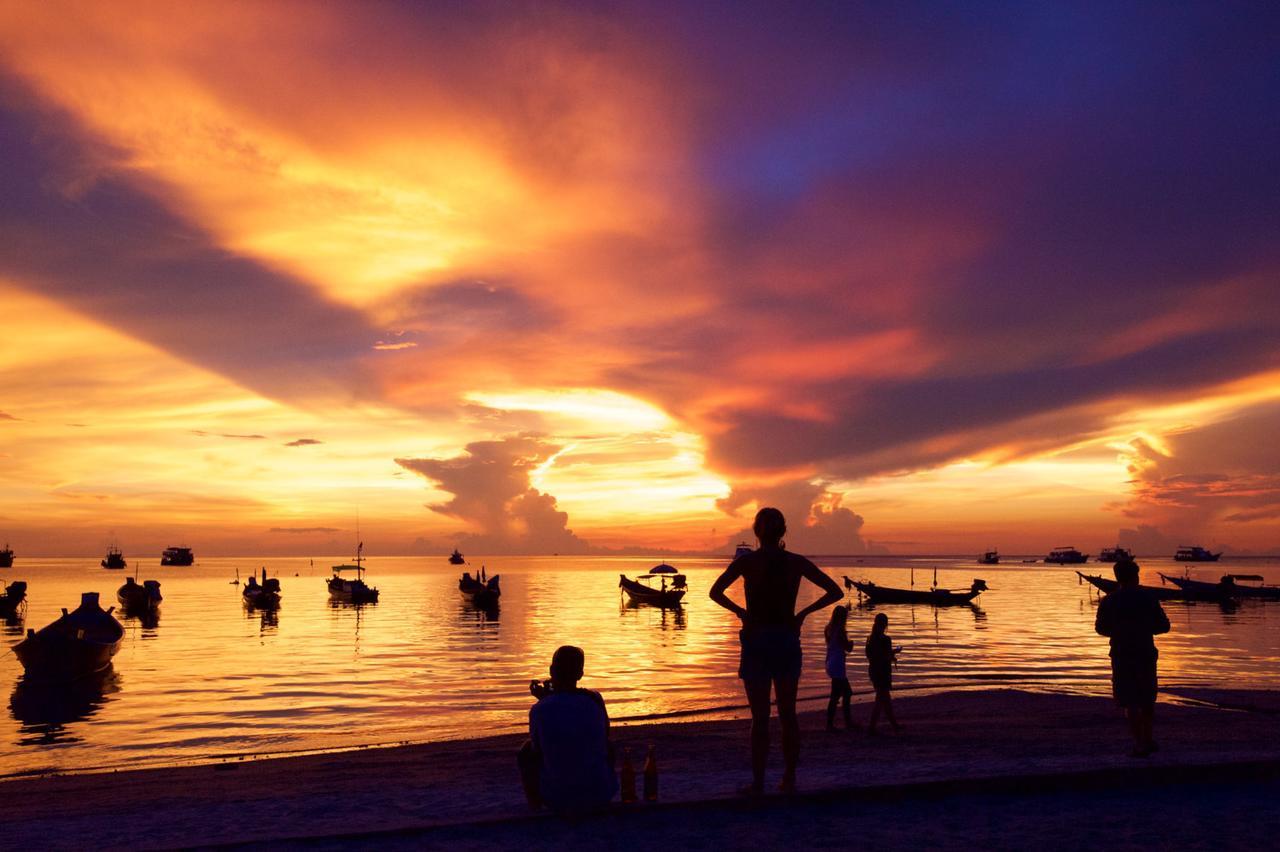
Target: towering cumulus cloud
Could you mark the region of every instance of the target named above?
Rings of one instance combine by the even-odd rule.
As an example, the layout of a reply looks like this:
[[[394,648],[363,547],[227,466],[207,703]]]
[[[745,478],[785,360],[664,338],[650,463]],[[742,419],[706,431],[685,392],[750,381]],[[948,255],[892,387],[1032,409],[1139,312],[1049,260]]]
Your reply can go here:
[[[434,511],[466,522],[478,530],[465,532],[456,539],[464,546],[485,553],[581,553],[589,550],[589,545],[567,528],[568,514],[557,509],[555,498],[531,486],[531,472],[553,457],[560,448],[532,435],[517,435],[497,440],[475,442],[467,445],[463,454],[447,459],[397,459],[398,464],[433,481],[439,488],[454,495],[446,502],[429,506]]]

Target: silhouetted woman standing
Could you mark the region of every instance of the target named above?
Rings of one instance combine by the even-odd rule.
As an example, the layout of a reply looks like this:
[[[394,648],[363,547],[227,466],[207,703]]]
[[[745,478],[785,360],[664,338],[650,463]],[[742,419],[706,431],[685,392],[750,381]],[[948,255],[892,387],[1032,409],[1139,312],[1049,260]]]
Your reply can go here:
[[[762,508],[757,514],[753,528],[761,547],[734,560],[716,581],[709,592],[711,599],[738,616],[742,621],[739,676],[743,681],[752,716],[751,733],[752,783],[747,792],[761,794],[769,746],[770,688],[772,684],[781,725],[784,773],[779,790],[793,792],[799,749],[799,728],[796,713],[796,698],[802,663],[800,632],[805,617],[840,600],[843,595],[837,584],[808,559],[786,551],[781,541],[787,529],[782,513],[776,508]],[[802,577],[826,592],[818,600],[796,613],[795,606]],[[745,608],[728,598],[725,591],[739,578],[743,580]]]
[[[875,616],[872,629],[865,645],[865,651],[868,661],[869,676],[875,695],[868,733],[875,734],[880,715],[883,713],[895,731],[900,730],[900,726],[894,715],[891,701],[892,679],[892,670],[898,650],[893,646],[891,638],[886,634],[888,619],[884,613],[880,613]]]

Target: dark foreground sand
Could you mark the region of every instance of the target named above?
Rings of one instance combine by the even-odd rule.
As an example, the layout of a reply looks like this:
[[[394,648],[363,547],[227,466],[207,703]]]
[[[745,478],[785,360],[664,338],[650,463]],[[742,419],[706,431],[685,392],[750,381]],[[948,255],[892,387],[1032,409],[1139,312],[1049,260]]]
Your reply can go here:
[[[1159,706],[1157,735],[1163,749],[1149,760],[1129,758],[1123,722],[1107,699],[990,689],[897,699],[905,730],[897,736],[823,731],[820,715],[806,714],[800,797],[743,801],[732,794],[747,776],[746,722],[724,721],[620,727],[615,738],[638,754],[655,743],[661,771],[661,804],[622,806],[603,816],[578,822],[528,814],[516,782],[513,755],[519,736],[258,761],[93,775],[16,779],[0,783],[0,844],[7,848],[155,848],[229,843],[311,845],[330,848],[626,846],[772,848],[797,843],[818,848],[856,843],[898,847],[1148,847],[1195,848],[1270,845],[1273,804],[1280,785],[1280,703],[1274,694],[1196,691],[1197,706]]]

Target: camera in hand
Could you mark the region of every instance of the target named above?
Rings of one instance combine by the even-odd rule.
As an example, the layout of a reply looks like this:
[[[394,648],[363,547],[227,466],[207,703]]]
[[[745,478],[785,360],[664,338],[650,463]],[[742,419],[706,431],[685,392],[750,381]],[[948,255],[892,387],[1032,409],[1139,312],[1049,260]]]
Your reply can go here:
[[[548,679],[541,681],[534,679],[530,681],[529,691],[535,698],[540,699],[552,693],[553,689],[552,681]]]

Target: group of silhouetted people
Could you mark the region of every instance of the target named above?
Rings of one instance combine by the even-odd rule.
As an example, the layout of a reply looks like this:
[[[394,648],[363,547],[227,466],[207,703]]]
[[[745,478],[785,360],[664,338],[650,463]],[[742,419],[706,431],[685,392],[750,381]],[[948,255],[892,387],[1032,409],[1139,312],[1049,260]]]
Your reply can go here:
[[[781,511],[767,507],[758,512],[753,527],[761,547],[734,560],[715,582],[709,592],[711,599],[741,620],[739,671],[751,711],[751,782],[741,792],[750,795],[762,794],[769,747],[770,696],[772,692],[782,730],[783,773],[778,790],[787,793],[795,791],[800,742],[796,703],[802,660],[800,633],[805,618],[844,597],[838,585],[809,560],[786,550],[782,543],[787,528]],[[583,675],[585,656],[580,648],[565,645],[554,652],[548,681],[530,683],[537,702],[530,710],[529,739],[517,755],[522,781],[529,803],[565,813],[585,813],[607,805],[618,789],[608,716],[600,694],[577,686]],[[1110,638],[1113,695],[1125,712],[1134,738],[1133,756],[1146,757],[1157,749],[1151,730],[1157,688],[1155,635],[1169,631],[1170,624],[1157,599],[1138,585],[1138,565],[1129,558],[1114,565],[1119,588],[1105,597],[1097,608],[1096,632]],[[836,606],[823,632],[826,645],[825,671],[832,681],[826,716],[827,728],[834,729],[837,709],[842,709],[846,728],[857,728],[851,714],[847,656],[855,647],[847,632],[848,607]],[[887,635],[888,617],[878,612],[864,647],[868,676],[875,694],[868,730],[874,734],[882,715],[895,731],[900,729],[891,705],[892,673],[899,649]],[[824,594],[803,609],[795,610],[801,580],[812,582]],[[743,580],[745,608],[728,597],[726,590],[739,579]]]

